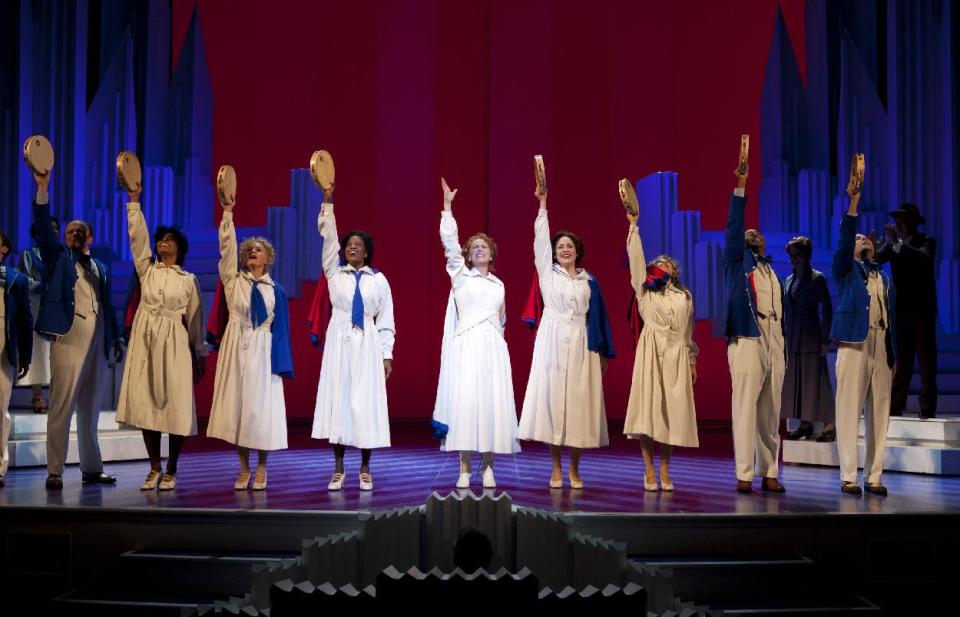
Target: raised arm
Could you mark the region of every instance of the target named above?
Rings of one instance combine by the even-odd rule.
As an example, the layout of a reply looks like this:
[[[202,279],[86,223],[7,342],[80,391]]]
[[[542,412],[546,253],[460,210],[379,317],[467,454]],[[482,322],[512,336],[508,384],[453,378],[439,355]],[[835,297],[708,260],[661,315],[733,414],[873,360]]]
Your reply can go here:
[[[150,268],[153,258],[148,229],[139,202],[131,201],[127,206],[128,230],[133,261],[138,276],[142,279]]]
[[[325,276],[328,278],[335,276],[339,268],[339,241],[336,220],[334,213],[334,204],[325,202],[322,206],[318,219],[318,230],[323,240],[322,259],[322,266]]]
[[[33,205],[33,221],[36,232],[36,242],[41,254],[41,259],[46,263],[52,263],[59,255],[61,248],[59,240],[50,223],[51,219],[48,188],[51,173],[49,172],[44,176],[34,176],[38,189]]]
[[[219,274],[222,282],[225,287],[236,278],[238,271],[238,250],[236,238],[236,233],[233,222],[232,207],[228,210],[225,206],[223,213],[219,230],[219,241],[221,257],[219,263]]]
[[[744,226],[744,214],[746,203],[745,188],[749,172],[749,167],[746,161],[742,159],[733,173],[736,179],[736,186],[730,198],[727,223],[725,231],[725,242],[722,254],[722,261],[725,268],[741,261],[745,249]]]
[[[446,258],[446,268],[450,277],[454,278],[463,270],[465,262],[458,236],[458,227],[452,212],[452,204],[458,189],[451,190],[444,178],[440,178],[443,192],[443,209],[441,216],[439,233]]]
[[[535,266],[541,281],[541,287],[547,279],[548,280],[547,276],[552,269],[553,261],[553,250],[551,242],[549,224],[546,205],[546,193],[535,193],[535,194],[539,201],[540,207],[534,224],[535,237],[534,244]]]
[[[859,224],[858,213],[858,206],[861,195],[862,187],[852,172],[846,192],[850,200],[847,213],[842,217],[839,237],[833,259],[831,272],[835,281],[842,279],[850,270],[853,266],[854,260],[853,250],[855,245],[855,238]]]
[[[646,279],[646,264],[644,252],[637,222],[637,216],[628,214],[627,217],[629,225],[627,240],[627,250],[629,261],[631,284],[639,300],[645,292],[644,283]]]

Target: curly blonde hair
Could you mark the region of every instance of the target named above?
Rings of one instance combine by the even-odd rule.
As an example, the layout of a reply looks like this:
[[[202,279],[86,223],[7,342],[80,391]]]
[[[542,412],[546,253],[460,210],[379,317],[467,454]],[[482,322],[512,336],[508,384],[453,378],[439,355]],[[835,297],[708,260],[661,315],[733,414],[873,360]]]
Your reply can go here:
[[[266,254],[266,265],[268,270],[273,265],[275,258],[275,251],[273,246],[269,240],[264,237],[259,236],[247,238],[240,244],[239,253],[241,267],[246,268],[246,262],[250,252],[255,244],[261,244]]]
[[[486,243],[490,250],[490,264],[492,265],[496,258],[497,252],[497,245],[493,238],[482,232],[478,232],[467,239],[461,250],[461,253],[468,267],[472,268],[474,267],[469,257],[470,248],[477,239],[482,240]]]

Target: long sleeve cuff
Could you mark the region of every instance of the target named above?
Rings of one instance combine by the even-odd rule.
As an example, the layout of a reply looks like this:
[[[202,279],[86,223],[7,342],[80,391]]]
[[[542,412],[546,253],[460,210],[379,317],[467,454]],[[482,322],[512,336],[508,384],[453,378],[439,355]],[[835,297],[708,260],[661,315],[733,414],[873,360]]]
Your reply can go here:
[[[441,217],[444,218],[450,218],[453,216],[451,211],[446,210],[442,210],[441,213]]]
[[[38,191],[36,195],[36,203],[39,205],[47,205],[49,202],[49,193],[45,191]]]
[[[745,197],[745,189],[743,188],[738,188],[740,187],[733,189],[733,195],[741,198]]]
[[[139,202],[128,202],[127,205],[127,209],[130,210],[138,210],[142,207],[141,206]]]
[[[324,202],[322,205],[321,212],[324,213],[331,213],[331,215],[334,211],[334,204],[330,202]]]

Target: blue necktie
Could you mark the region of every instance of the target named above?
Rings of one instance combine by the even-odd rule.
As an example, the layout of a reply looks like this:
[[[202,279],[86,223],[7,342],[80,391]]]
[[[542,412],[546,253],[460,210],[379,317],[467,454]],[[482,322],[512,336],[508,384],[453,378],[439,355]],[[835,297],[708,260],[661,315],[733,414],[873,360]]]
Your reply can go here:
[[[360,280],[362,275],[362,271],[356,271],[354,274],[356,278],[356,285],[353,299],[351,319],[352,319],[352,324],[361,330],[363,330],[364,322],[364,307],[360,287]]]
[[[251,298],[251,319],[254,329],[258,328],[260,324],[264,323],[268,317],[264,299],[258,287],[260,281],[255,279],[252,281]]]

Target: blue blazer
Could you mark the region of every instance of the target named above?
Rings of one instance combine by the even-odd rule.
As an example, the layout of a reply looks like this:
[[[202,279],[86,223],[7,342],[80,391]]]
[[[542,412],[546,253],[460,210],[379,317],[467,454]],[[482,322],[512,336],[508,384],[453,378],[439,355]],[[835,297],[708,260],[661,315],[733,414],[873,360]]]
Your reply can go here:
[[[38,234],[36,239],[43,263],[42,282],[45,286],[40,302],[40,312],[34,329],[41,335],[65,335],[71,330],[75,314],[75,287],[77,282],[76,265],[79,254],[59,242],[50,225],[50,210],[48,204],[41,205],[33,202],[33,221]],[[99,260],[92,258],[98,270],[100,285],[100,301],[106,327],[104,339],[104,352],[109,360],[111,346],[121,336],[112,299],[109,268]]]
[[[5,347],[8,360],[15,369],[19,369],[22,364],[29,364],[32,358],[33,340],[32,332],[33,326],[30,297],[30,289],[28,278],[14,269],[7,267],[5,271],[5,287],[3,291],[5,306]]]
[[[761,337],[756,315],[757,305],[756,297],[750,277],[757,265],[757,257],[746,246],[744,238],[744,212],[747,198],[733,194],[730,199],[728,219],[725,234],[725,244],[722,256],[722,263],[728,297],[724,333],[729,339],[735,337]],[[783,285],[780,284],[782,301]],[[779,324],[783,328],[782,315]]]
[[[867,271],[862,262],[854,259],[855,238],[860,217],[844,214],[841,224],[840,233],[832,264],[832,273],[838,289],[838,299],[830,332],[830,339],[839,342],[860,343],[866,339],[869,328],[869,316],[870,296],[867,290]],[[892,367],[895,359],[892,333],[894,329],[895,318],[893,297],[895,293],[888,277],[884,272],[879,271],[886,294],[881,300],[884,313],[889,317],[886,332],[886,342],[887,364]]]

